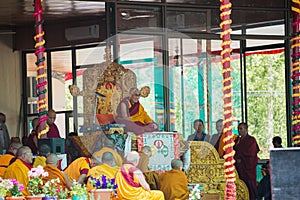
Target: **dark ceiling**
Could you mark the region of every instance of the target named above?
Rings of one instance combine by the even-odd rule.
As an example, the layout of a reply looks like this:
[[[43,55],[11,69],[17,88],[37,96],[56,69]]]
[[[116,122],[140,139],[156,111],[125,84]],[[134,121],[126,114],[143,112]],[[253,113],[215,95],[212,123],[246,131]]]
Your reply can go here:
[[[44,10],[43,17],[48,21],[52,21],[68,19],[101,15],[105,15],[105,2],[97,2],[65,0],[44,0],[42,5]],[[34,11],[33,0],[0,0],[0,28],[2,32],[7,29],[14,28],[15,26],[29,24],[34,23],[34,19],[33,15]]]

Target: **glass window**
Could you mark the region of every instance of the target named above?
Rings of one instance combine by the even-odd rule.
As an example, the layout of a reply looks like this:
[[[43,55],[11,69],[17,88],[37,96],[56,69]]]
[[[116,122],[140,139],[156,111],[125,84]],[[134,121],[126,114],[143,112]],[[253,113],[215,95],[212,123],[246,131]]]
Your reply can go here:
[[[165,113],[164,108],[163,83],[163,72],[161,48],[161,37],[157,36],[145,35],[128,35],[120,34],[119,37],[120,45],[119,56],[119,63],[123,65],[124,67],[132,70],[136,74],[137,82],[137,86],[139,89],[144,86],[149,86],[151,91],[150,90],[150,95],[146,98],[140,98],[140,102],[144,107],[146,111],[153,120],[158,123],[160,130],[164,130],[165,121],[164,116]],[[131,42],[125,42],[129,40]]]
[[[170,67],[171,107],[173,106],[176,118],[175,119],[174,130],[183,133],[185,138],[194,132],[193,125],[193,121],[196,119],[202,119],[205,124],[205,132],[211,134],[216,134],[215,123],[218,119],[223,118],[223,102],[222,67],[220,54],[221,48],[221,41],[188,39],[169,39],[170,63]],[[233,54],[231,65],[233,69],[232,74],[234,86],[232,90],[234,94],[233,100],[234,104],[233,108],[234,112],[234,121],[241,119],[241,112],[240,69],[240,58],[239,54]],[[238,48],[239,42],[233,42],[232,48]],[[235,127],[234,131],[236,134],[237,130]]]
[[[151,8],[147,7],[147,9],[143,9],[135,8],[136,9],[128,8],[119,8],[117,11],[117,29],[120,31],[133,29],[137,28],[152,27],[161,27],[161,9],[159,8]]]
[[[192,12],[176,11],[167,11],[166,27],[173,30],[179,31],[198,32],[204,32],[206,31],[206,27],[207,15],[205,11]]]
[[[279,7],[284,8],[285,5],[283,0],[277,0],[269,2],[270,1],[251,0],[252,1],[246,0],[231,0],[231,1],[234,6],[253,7],[273,7],[277,8]],[[166,0],[167,3],[189,4],[202,5],[213,5],[218,6],[220,5],[220,1],[216,0],[210,0],[206,1],[200,0]]]
[[[260,148],[259,157],[263,159],[269,158],[269,151],[272,147],[272,138],[275,136],[280,136],[283,142],[283,146],[286,147],[287,136],[286,133],[286,103],[285,80],[285,74],[284,53],[279,49],[273,49],[257,52],[247,52],[246,63],[247,93],[248,120],[249,134],[255,137]]]
[[[67,50],[65,51],[59,51],[51,52],[52,76],[52,98],[53,104],[52,108],[57,111],[73,110],[73,99],[68,89],[69,85],[72,85],[72,65],[71,50]]]

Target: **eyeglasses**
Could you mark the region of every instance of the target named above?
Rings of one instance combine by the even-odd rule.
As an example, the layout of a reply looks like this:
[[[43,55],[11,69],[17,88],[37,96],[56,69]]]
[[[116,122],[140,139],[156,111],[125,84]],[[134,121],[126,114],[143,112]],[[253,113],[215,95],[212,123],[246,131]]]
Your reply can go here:
[[[138,97],[142,95],[141,94],[137,93],[133,95],[136,96]]]

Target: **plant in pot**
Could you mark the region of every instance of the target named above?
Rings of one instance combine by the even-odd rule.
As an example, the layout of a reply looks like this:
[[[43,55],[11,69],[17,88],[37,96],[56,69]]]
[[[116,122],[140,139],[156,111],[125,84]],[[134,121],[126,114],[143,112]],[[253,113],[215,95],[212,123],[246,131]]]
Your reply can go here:
[[[8,179],[2,179],[0,176],[0,199],[3,200],[7,195],[7,193],[12,186],[11,180],[10,182]]]
[[[57,195],[60,200],[65,199],[69,199],[69,190],[66,188],[64,188],[61,186],[57,188]]]
[[[100,198],[102,200],[109,200],[114,196],[116,195],[117,184],[115,184],[115,180],[114,178],[112,179],[107,178],[105,175],[102,175],[102,176],[98,178],[90,177],[90,182],[95,189],[90,191],[91,195],[91,199],[98,200],[100,196]]]
[[[59,185],[60,181],[59,178],[55,179],[51,179],[45,182],[44,185],[44,186],[42,190],[43,190],[43,194],[46,196],[42,198],[44,199],[42,200],[56,200],[57,198],[58,193],[57,195],[58,183]]]
[[[84,184],[81,184],[75,181],[74,183],[73,181],[73,184],[71,188],[70,194],[72,198],[72,200],[86,200],[88,196],[87,197],[87,193],[88,195],[86,187]]]
[[[26,196],[26,199],[42,199],[43,195],[43,189],[42,191],[43,183],[43,177],[44,177],[48,176],[48,172],[45,172],[42,166],[38,166],[37,168],[32,168],[28,173],[28,182],[27,186],[30,194],[31,195],[33,196]]]
[[[15,200],[20,199],[24,199],[23,195],[22,197],[22,192],[24,189],[24,185],[20,183],[15,179],[7,179],[9,180],[11,184],[9,188],[8,195],[6,198],[7,200],[11,200],[13,199]]]

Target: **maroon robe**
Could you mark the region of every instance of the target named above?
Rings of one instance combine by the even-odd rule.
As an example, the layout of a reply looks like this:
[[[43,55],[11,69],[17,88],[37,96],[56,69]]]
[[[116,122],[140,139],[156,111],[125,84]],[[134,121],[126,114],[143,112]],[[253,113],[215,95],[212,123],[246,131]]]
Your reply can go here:
[[[49,126],[49,130],[47,134],[47,138],[61,138],[59,132],[58,128],[57,128],[56,124],[52,123],[54,124],[48,124]]]
[[[155,130],[152,125],[153,124],[144,124],[140,122],[134,122],[130,120],[128,120],[122,119],[121,106],[122,103],[125,103],[128,117],[129,116],[132,116],[139,112],[140,104],[139,100],[137,103],[131,105],[131,106],[129,109],[130,99],[131,98],[127,97],[120,102],[117,108],[117,115],[115,118],[116,123],[120,124],[124,124],[126,125],[125,129],[128,133],[128,131],[134,132],[137,135],[143,134],[145,132],[151,132]]]
[[[256,181],[256,166],[258,162],[258,158],[257,154],[260,150],[257,143],[255,138],[247,134],[244,138],[237,138],[235,142],[234,150],[236,151],[234,157],[236,161],[235,165],[240,179],[244,181],[248,187],[250,196],[250,200],[255,200],[258,194],[257,192]]]

